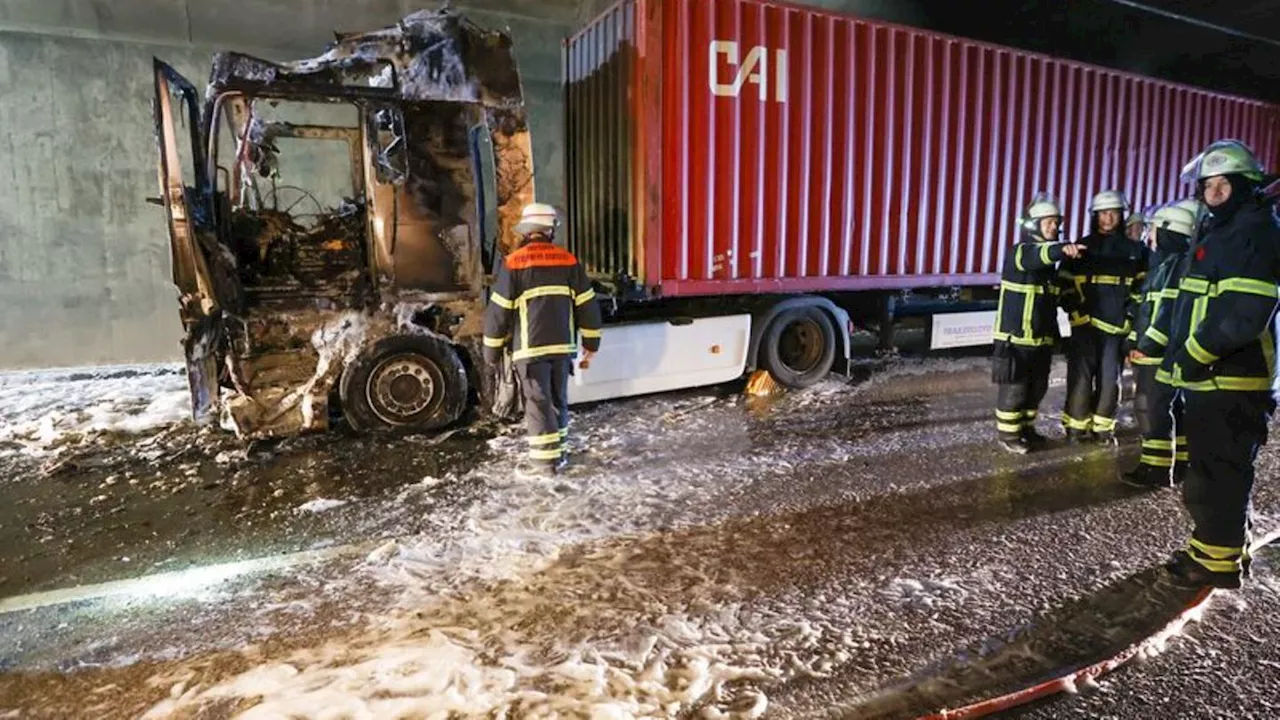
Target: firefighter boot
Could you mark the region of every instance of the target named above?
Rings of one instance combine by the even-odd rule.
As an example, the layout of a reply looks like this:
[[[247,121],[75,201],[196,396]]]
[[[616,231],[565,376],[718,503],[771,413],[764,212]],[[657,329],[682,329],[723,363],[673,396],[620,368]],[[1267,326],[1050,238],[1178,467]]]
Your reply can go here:
[[[1091,432],[1086,430],[1078,430],[1069,428],[1066,432],[1066,439],[1068,444],[1073,445],[1078,445],[1092,442],[1094,438]]]
[[[1188,589],[1196,589],[1208,587],[1219,589],[1239,589],[1242,585],[1241,572],[1217,572],[1208,570],[1183,549],[1174,554],[1173,559],[1164,565],[1169,581],[1175,586]]]
[[[1171,487],[1170,473],[1168,469],[1142,463],[1132,470],[1121,475],[1122,482],[1135,487],[1144,488],[1166,488]]]
[[[1047,437],[1041,434],[1031,425],[1027,425],[1023,427],[1022,436],[1024,443],[1034,450],[1043,448],[1048,445],[1049,441]]]
[[[1001,447],[1007,451],[1012,453],[1021,455],[1029,453],[1032,449],[1030,445],[1024,437],[1001,437],[1000,442]]]
[[[545,479],[555,477],[557,469],[554,463],[525,459],[518,463],[515,469],[515,474],[517,478],[525,480],[534,479]]]

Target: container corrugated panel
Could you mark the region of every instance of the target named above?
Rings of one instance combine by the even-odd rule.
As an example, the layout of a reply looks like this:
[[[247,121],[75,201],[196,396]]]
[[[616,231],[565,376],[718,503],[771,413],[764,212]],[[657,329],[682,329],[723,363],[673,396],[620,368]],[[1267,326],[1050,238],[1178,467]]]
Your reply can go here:
[[[574,246],[598,274],[638,277],[656,295],[687,295],[873,289],[995,283],[1005,251],[1016,237],[1016,217],[1036,191],[1052,192],[1066,205],[1069,237],[1087,234],[1087,203],[1099,189],[1121,189],[1136,209],[1185,197],[1192,190],[1177,180],[1182,164],[1215,138],[1238,138],[1250,144],[1269,168],[1280,166],[1280,107],[1022,51],[790,5],[752,0],[631,0],[613,9],[568,44],[567,55],[589,57],[567,76],[570,159],[570,207],[591,208],[573,230]],[[593,102],[619,102],[620,92],[583,92],[592,82],[611,87],[625,78],[630,82],[620,125],[591,126],[592,118],[611,117]],[[626,38],[611,44],[607,29],[620,13],[632,19]],[[618,157],[617,174],[598,164],[588,173],[580,165]],[[628,219],[599,225],[598,216],[619,209]],[[598,129],[576,148],[582,124]],[[592,185],[622,182],[615,190]]]
[[[627,0],[612,7],[568,43],[563,52],[565,105],[567,209],[571,248],[590,272],[611,277],[620,274],[633,278],[640,276],[640,244],[632,240],[632,219],[636,213],[633,178],[637,169],[634,147],[634,90],[639,67],[636,50],[636,0]]]

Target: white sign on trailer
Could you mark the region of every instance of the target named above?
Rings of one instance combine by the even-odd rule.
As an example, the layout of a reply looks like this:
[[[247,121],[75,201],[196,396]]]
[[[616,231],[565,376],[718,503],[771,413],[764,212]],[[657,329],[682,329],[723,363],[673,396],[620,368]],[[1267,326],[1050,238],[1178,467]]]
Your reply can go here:
[[[965,312],[935,314],[932,318],[932,328],[930,349],[939,349],[988,345],[993,342],[993,333],[996,316],[996,311]],[[1070,337],[1070,326],[1066,313],[1059,308],[1057,312],[1057,320],[1061,337]]]
[[[993,333],[996,316],[996,311],[978,311],[974,312],[942,313],[932,315],[931,349],[939,349],[987,345],[993,342]]]

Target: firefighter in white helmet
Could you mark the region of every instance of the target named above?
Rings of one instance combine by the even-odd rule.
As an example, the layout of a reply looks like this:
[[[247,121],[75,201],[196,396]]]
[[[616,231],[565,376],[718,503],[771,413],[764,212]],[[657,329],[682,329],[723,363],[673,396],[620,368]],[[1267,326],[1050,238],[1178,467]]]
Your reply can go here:
[[[1147,215],[1141,212],[1135,212],[1129,215],[1125,225],[1127,238],[1131,241],[1142,244],[1146,231]]]
[[[999,385],[996,410],[998,434],[1001,446],[1013,453],[1024,454],[1043,445],[1046,439],[1034,429],[1039,406],[1047,390],[1053,347],[1059,337],[1056,312],[1058,287],[1055,266],[1065,257],[1080,257],[1082,246],[1058,243],[1063,215],[1059,205],[1049,196],[1040,194],[1032,201],[1021,220],[1020,239],[1005,258],[1002,274],[992,362],[992,380]]]
[[[1121,476],[1126,483],[1141,487],[1166,487],[1180,482],[1185,476],[1188,457],[1185,438],[1178,434],[1182,426],[1182,404],[1170,386],[1155,381],[1165,348],[1158,340],[1160,333],[1148,334],[1157,317],[1177,294],[1178,271],[1195,229],[1195,214],[1180,205],[1168,205],[1154,212],[1148,229],[1156,243],[1155,259],[1143,285],[1134,325],[1135,344],[1128,357],[1133,367],[1136,387],[1134,411],[1142,437],[1142,452],[1137,466]]]
[[[1268,426],[1277,405],[1272,391],[1276,368],[1275,314],[1280,300],[1280,230],[1273,209],[1259,191],[1267,178],[1252,150],[1237,140],[1215,141],[1184,168],[1183,180],[1196,182],[1197,196],[1209,208],[1199,237],[1184,258],[1177,293],[1148,334],[1167,341],[1157,380],[1175,388],[1183,401],[1190,465],[1183,487],[1183,499],[1195,526],[1190,541],[1166,566],[1173,583],[1186,587],[1238,588],[1249,565],[1250,505],[1257,453],[1268,438]]]
[[[503,351],[508,349],[522,381],[529,457],[519,469],[522,473],[548,475],[562,469],[568,462],[568,414],[567,389],[573,355],[577,354],[579,334],[586,361],[598,350],[601,338],[601,313],[591,281],[573,253],[553,243],[559,222],[557,211],[547,204],[533,203],[524,208],[521,219],[513,230],[524,239],[519,248],[506,257],[498,269],[485,318],[484,343],[486,360],[491,366],[500,363]]]
[[[1087,250],[1079,259],[1064,262],[1059,275],[1063,283],[1063,307],[1067,310],[1072,330],[1068,346],[1067,399],[1062,417],[1069,443],[1097,440],[1113,445],[1126,343],[1131,326],[1132,298],[1143,269],[1139,247],[1124,236],[1124,220],[1130,206],[1121,192],[1103,191],[1094,196],[1090,205],[1091,231],[1081,242]]]

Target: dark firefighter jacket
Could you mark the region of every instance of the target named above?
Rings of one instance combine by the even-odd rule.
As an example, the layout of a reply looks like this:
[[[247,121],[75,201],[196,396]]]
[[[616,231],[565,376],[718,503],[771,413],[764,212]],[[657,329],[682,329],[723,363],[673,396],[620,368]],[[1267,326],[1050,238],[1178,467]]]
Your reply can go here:
[[[1172,386],[1205,391],[1270,391],[1274,374],[1276,334],[1273,322],[1280,292],[1280,228],[1268,210],[1250,202],[1225,219],[1211,218],[1205,226],[1202,238],[1186,253],[1180,264],[1176,296],[1167,301],[1146,335],[1167,347],[1157,379]]]
[[[1160,365],[1165,347],[1146,334],[1165,303],[1177,296],[1178,271],[1188,244],[1186,236],[1163,229],[1158,231],[1158,249],[1152,256],[1151,266],[1140,287],[1130,340],[1133,346],[1147,357],[1132,361],[1137,365]]]
[[[1109,234],[1093,233],[1080,241],[1087,248],[1081,258],[1064,261],[1059,274],[1063,287],[1062,305],[1067,312],[1072,328],[1090,325],[1102,332],[1112,335],[1128,336],[1135,295],[1140,276],[1144,271],[1141,246],[1128,239],[1121,231]]]
[[[500,359],[502,350],[510,341],[513,362],[524,363],[540,359],[572,355],[577,351],[575,332],[581,334],[583,347],[589,351],[598,350],[601,336],[601,311],[587,275],[572,253],[547,241],[533,241],[507,256],[498,271],[485,317],[484,341],[486,361],[493,363]]]
[[[1006,257],[1002,271],[997,319],[994,337],[997,355],[1010,346],[1025,348],[1052,346],[1058,339],[1057,311],[1059,288],[1055,278],[1055,264],[1064,258],[1062,245],[1041,240],[1038,236],[1025,232],[1023,238]]]

